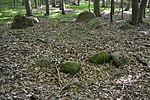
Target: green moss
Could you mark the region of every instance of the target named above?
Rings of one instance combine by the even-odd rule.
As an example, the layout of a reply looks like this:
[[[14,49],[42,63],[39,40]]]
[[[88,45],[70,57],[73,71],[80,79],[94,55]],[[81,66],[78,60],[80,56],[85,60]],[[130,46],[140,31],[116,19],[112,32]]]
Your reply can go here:
[[[120,52],[113,52],[111,55],[113,61],[116,66],[119,67],[124,65],[128,63],[128,60],[126,56],[125,56]]]
[[[125,30],[129,29],[133,29],[133,26],[130,24],[125,24],[121,26],[120,25],[120,29]]]
[[[79,72],[80,68],[80,64],[76,62],[72,61],[65,61],[67,62],[62,62],[64,63],[60,64],[60,72],[67,73],[74,74],[78,72]]]
[[[96,53],[89,58],[89,61],[92,63],[98,64],[102,64],[109,61],[110,60],[110,56],[109,53],[108,53],[105,51],[101,51],[97,53]]]
[[[37,62],[39,66],[44,67],[49,67],[50,65],[50,61],[46,59],[42,58],[44,59],[41,59]]]

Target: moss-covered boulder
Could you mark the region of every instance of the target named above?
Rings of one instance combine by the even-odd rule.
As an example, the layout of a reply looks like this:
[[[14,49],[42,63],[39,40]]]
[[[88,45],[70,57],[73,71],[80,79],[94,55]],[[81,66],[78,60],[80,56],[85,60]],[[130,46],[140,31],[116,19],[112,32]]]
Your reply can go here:
[[[117,67],[122,66],[128,63],[128,60],[126,56],[120,52],[115,52],[111,53],[111,56],[114,63]]]
[[[87,23],[87,26],[91,28],[95,28],[96,29],[101,27],[101,23],[99,19],[100,18],[95,18],[91,20]]]
[[[104,51],[100,51],[100,52],[94,54],[89,58],[89,62],[97,64],[102,64],[108,62],[110,60],[110,56],[108,52]]]
[[[66,73],[75,74],[80,71],[80,64],[78,62],[72,61],[65,61],[67,62],[62,62],[64,63],[60,64],[60,72]]]
[[[18,14],[18,15],[15,16],[12,24],[11,23],[11,28],[14,29],[18,29],[25,28],[30,26],[34,26],[35,22],[35,19],[29,17],[29,18],[23,15]]]
[[[51,64],[49,60],[44,58],[39,60],[38,59],[37,63],[39,66],[44,67],[50,67],[50,63]]]
[[[94,18],[96,18],[95,14],[91,13],[93,12],[89,12],[85,11],[87,12],[83,12],[78,15],[76,21],[79,22],[87,22],[93,19]]]

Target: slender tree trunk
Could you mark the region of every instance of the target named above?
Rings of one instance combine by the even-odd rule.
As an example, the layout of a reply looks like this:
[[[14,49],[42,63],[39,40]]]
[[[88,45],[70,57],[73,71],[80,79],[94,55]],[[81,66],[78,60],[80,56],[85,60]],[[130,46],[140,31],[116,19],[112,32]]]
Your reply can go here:
[[[128,0],[128,3],[125,9],[125,11],[129,11],[131,6],[131,0]]]
[[[111,11],[112,15],[114,15],[115,9],[115,5],[114,0],[111,0],[111,9],[112,13]]]
[[[35,6],[35,8],[38,8],[38,5],[37,0],[34,0]]]
[[[100,0],[94,0],[94,13],[98,18],[100,15]]]
[[[105,0],[102,0],[102,7],[105,7]]]
[[[123,0],[121,0],[121,4],[122,12],[122,20],[123,18]]]
[[[145,7],[146,9],[147,0],[142,0],[140,4],[139,11],[138,22],[141,23],[143,22],[143,18]]]
[[[150,0],[149,1],[148,5],[149,7],[149,13],[150,11]]]
[[[12,0],[13,7],[14,6],[16,6],[16,0]]]
[[[0,5],[2,5],[2,0],[0,0]]]
[[[113,23],[113,19],[114,11],[114,0],[111,0],[111,7],[110,18],[110,22]]]
[[[135,25],[136,24],[138,23],[138,11],[139,13],[138,8],[139,5],[138,4],[139,0],[132,0],[132,13],[131,24]]]
[[[149,10],[150,8],[150,0],[149,0],[148,5]]]
[[[45,0],[46,10],[46,14],[44,15],[49,16],[49,0]]]
[[[24,5],[25,1],[26,0],[22,0],[22,5]]]
[[[77,4],[79,7],[80,3],[80,0],[78,0]]]
[[[38,6],[41,7],[42,5],[42,0],[38,0]]]
[[[31,4],[30,0],[24,0],[25,2],[26,14],[26,16],[33,16]]]
[[[56,1],[54,0],[52,0],[52,7],[56,7]]]
[[[88,0],[88,12],[90,12],[90,1],[92,0]]]
[[[61,12],[62,10],[61,14],[65,14],[64,4],[64,0],[61,0]]]

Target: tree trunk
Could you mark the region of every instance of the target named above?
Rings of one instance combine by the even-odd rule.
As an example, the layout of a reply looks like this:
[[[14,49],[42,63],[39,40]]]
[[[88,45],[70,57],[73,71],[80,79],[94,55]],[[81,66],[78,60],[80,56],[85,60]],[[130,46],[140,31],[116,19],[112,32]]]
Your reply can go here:
[[[22,0],[22,5],[24,5],[25,1],[26,0]]]
[[[136,24],[138,23],[138,4],[139,0],[132,0],[132,13],[131,24],[135,25]]]
[[[111,0],[111,14],[114,15],[115,9],[115,5],[114,0]]]
[[[52,0],[52,7],[56,7],[56,1],[54,0]]]
[[[105,7],[105,0],[102,0],[102,7]]]
[[[114,11],[114,0],[111,0],[111,7],[110,18],[110,22],[113,23],[113,19]]]
[[[2,0],[0,0],[0,5],[2,5]]]
[[[78,0],[77,4],[79,7],[80,3],[80,0]]]
[[[46,14],[44,15],[49,16],[49,0],[45,0],[46,10]]]
[[[122,12],[122,20],[123,18],[123,0],[121,0],[121,4]]]
[[[37,0],[34,0],[35,6],[35,8],[38,8],[38,5]]]
[[[90,12],[90,0],[88,0],[88,12]]]
[[[145,7],[146,9],[147,0],[142,0],[140,4],[139,11],[139,13],[138,22],[141,23],[143,22],[143,18]]]
[[[125,9],[125,11],[129,11],[131,6],[131,0],[128,0],[128,3]]]
[[[16,6],[16,0],[12,0],[13,7],[14,6]]]
[[[100,15],[100,0],[94,0],[94,13],[98,18]]]
[[[38,0],[38,6],[41,7],[42,5],[42,0]]]
[[[64,0],[61,0],[61,10],[62,10],[61,14],[65,14],[64,5]]]
[[[30,0],[24,0],[26,12],[26,16],[33,16],[31,4]]]

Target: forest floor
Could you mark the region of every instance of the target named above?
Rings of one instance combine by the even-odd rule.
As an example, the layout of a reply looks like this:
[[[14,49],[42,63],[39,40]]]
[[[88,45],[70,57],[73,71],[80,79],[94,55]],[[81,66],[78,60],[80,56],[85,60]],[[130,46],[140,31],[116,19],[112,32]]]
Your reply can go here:
[[[0,96],[0,100],[27,100],[30,98],[37,98],[37,100],[99,100],[106,99],[111,100],[115,99],[120,100],[127,100],[131,99],[140,100],[150,100],[150,33],[150,25],[145,23],[134,26],[130,29],[121,29],[120,27],[127,24],[129,22],[126,20],[122,20],[116,21],[112,24],[109,23],[109,18],[105,17],[100,17],[98,27],[92,25],[88,23],[75,22],[74,19],[70,19],[47,20],[39,17],[40,23],[34,26],[23,29],[10,29],[10,23],[5,23],[0,26]],[[119,51],[127,55],[129,60],[129,64],[120,69],[124,73],[120,76],[116,76],[115,73],[120,73],[116,69],[112,62],[101,65],[95,65],[88,62],[88,59],[92,54],[101,50],[105,50],[109,52]],[[67,60],[73,60],[79,62],[81,65],[81,69],[79,73],[75,76],[68,74],[61,73],[57,70],[60,63]],[[42,67],[38,66],[37,61],[42,58],[47,58],[51,63],[51,67]],[[62,91],[62,86],[74,78],[79,81],[80,85],[73,85],[66,89]]]

